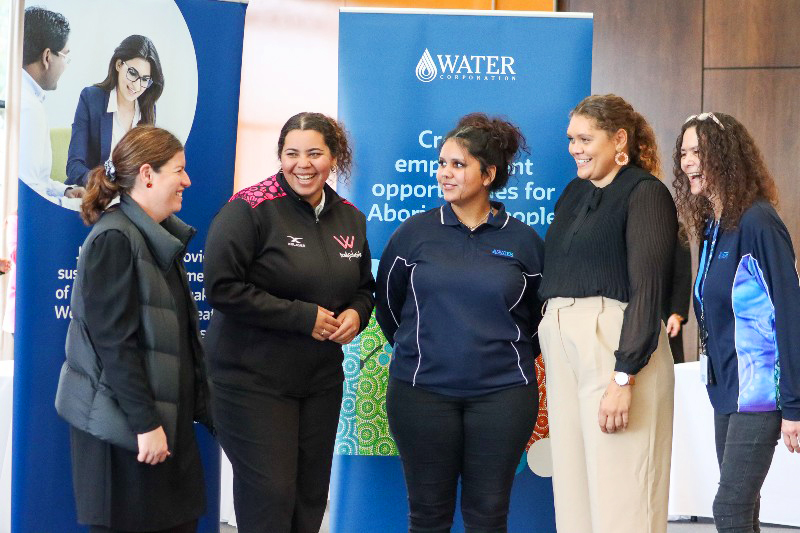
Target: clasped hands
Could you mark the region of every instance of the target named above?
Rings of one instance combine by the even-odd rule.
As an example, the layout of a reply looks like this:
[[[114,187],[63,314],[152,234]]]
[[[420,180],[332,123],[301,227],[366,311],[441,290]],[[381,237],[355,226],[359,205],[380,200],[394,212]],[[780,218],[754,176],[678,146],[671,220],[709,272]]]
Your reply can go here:
[[[352,309],[347,309],[343,311],[336,317],[333,312],[318,305],[317,316],[311,336],[315,339],[321,341],[329,340],[343,345],[350,343],[357,334],[360,326],[360,318],[357,312]]]

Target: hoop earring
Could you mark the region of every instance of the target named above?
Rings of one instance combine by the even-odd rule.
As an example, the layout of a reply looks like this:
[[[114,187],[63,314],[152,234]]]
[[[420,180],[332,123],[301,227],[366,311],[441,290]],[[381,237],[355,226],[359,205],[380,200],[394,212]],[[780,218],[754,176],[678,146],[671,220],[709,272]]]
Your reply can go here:
[[[616,164],[620,166],[624,166],[628,164],[630,160],[630,159],[627,153],[623,152],[620,151],[615,154],[614,160]]]

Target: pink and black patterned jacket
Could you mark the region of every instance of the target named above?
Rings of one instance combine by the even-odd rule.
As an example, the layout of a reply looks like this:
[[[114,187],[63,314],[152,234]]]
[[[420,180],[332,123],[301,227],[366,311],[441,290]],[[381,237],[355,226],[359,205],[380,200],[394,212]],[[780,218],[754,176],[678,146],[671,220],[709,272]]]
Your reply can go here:
[[[304,395],[338,385],[343,381],[341,345],[330,341],[319,342],[311,337],[319,305],[337,314],[350,307],[359,313],[362,331],[367,325],[374,305],[374,283],[364,215],[325,184],[325,205],[317,219],[312,207],[289,187],[282,173],[271,177],[234,195],[216,216],[209,231],[205,251],[204,271],[206,295],[214,311],[205,339],[211,378],[218,383],[295,395]]]

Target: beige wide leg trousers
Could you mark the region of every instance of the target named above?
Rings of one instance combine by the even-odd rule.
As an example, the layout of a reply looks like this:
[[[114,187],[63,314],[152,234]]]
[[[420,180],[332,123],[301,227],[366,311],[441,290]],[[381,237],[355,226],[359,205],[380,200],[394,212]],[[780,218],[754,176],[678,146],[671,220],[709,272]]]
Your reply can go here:
[[[602,433],[597,422],[601,398],[611,380],[626,304],[606,297],[556,298],[548,300],[544,317],[538,329],[545,365],[549,424],[554,471],[553,480],[557,533],[666,533],[672,436],[674,372],[667,334],[662,323],[658,347],[645,367],[636,376],[627,430],[610,434]]]

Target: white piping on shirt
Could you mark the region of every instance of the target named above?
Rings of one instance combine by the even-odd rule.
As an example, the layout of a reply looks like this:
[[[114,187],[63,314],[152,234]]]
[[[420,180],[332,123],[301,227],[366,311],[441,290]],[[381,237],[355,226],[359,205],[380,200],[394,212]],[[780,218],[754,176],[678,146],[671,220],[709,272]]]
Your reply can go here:
[[[510,343],[517,356],[517,364],[526,385],[528,385],[529,381],[521,367],[521,357],[514,343],[519,341],[521,337],[521,331],[518,325],[515,322],[515,326],[517,329],[518,335],[516,339]],[[523,288],[519,297],[515,303],[508,309],[510,313],[522,299],[527,287],[527,277],[532,277],[541,276],[541,273],[533,274],[522,272],[523,280]]]
[[[416,377],[421,365],[421,358],[422,356],[419,338],[420,322],[420,316],[416,292],[414,286],[413,279],[416,263],[408,263],[405,258],[398,256],[397,255],[387,275],[387,279],[386,300],[388,304],[389,310],[396,325],[399,327],[399,322],[392,309],[390,296],[389,295],[389,289],[392,271],[398,260],[402,260],[407,268],[411,267],[411,273],[409,277],[409,282],[411,286],[414,298],[417,322],[416,333],[416,337],[418,353],[418,363],[413,376],[412,385],[416,386]]]
[[[400,325],[398,320],[392,309],[391,301],[389,291],[390,284],[392,271],[394,267],[398,260],[402,260],[407,268],[412,266],[416,266],[416,263],[409,264],[405,259],[397,255],[391,266],[387,275],[386,292],[386,300],[388,304],[389,310],[396,325],[399,327]]]
[[[417,319],[416,338],[418,350],[418,364],[413,377],[412,382],[412,386],[416,386],[416,378],[421,365],[421,358],[422,358],[420,342],[419,338],[420,324],[420,315],[416,293],[414,285],[413,279],[415,268],[411,272],[409,280],[410,280],[410,283],[414,297]],[[416,266],[416,262],[412,265]]]

